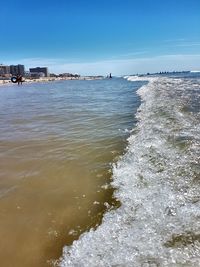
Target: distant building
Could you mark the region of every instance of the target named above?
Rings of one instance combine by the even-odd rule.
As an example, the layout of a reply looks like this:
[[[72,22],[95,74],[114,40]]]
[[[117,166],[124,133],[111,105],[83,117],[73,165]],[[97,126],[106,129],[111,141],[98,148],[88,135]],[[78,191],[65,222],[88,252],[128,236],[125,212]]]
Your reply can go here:
[[[11,74],[10,73],[10,66],[5,65],[1,64],[0,65],[0,75],[3,76]]]
[[[71,73],[62,73],[58,75],[61,77],[71,77],[75,76]]]
[[[33,78],[38,79],[46,76],[45,75],[43,72],[30,72],[29,74],[29,78]]]
[[[17,64],[19,65],[10,65],[10,74],[15,75],[20,75],[24,76],[25,72],[25,68],[24,65],[23,65]]]
[[[32,68],[28,69],[30,70],[30,73],[44,73],[45,77],[49,77],[49,76],[48,68],[46,67],[35,67],[37,68]]]
[[[58,75],[54,73],[50,73],[49,76],[52,77],[57,78],[58,76]]]

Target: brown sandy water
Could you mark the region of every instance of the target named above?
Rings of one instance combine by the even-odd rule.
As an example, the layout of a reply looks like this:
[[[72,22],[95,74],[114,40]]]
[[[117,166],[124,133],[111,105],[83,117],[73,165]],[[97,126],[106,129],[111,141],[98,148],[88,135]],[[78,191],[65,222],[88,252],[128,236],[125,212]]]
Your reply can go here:
[[[113,198],[113,189],[109,185],[112,174],[111,164],[117,160],[124,150],[128,133],[125,129],[130,129],[134,121],[134,110],[138,105],[138,99],[133,93],[133,85],[122,79],[117,79],[110,81],[71,81],[42,84],[23,85],[22,87],[10,86],[0,87],[0,209],[0,256],[1,266],[11,267],[38,266],[52,266],[52,259],[57,259],[61,256],[63,246],[71,243],[79,237],[81,233],[99,224],[106,209],[115,207],[120,204]]]

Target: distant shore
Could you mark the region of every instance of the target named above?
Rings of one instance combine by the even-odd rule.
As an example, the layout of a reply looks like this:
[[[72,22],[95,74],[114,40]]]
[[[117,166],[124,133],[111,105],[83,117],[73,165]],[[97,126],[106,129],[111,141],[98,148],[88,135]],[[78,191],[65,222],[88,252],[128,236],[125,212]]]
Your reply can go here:
[[[97,76],[83,76],[78,78],[72,77],[63,77],[65,78],[57,77],[45,77],[37,79],[35,79],[25,78],[25,82],[28,83],[46,82],[60,81],[69,80],[97,80],[102,79],[105,77]],[[15,84],[11,82],[11,79],[6,79],[0,78],[0,86],[3,85],[8,85]]]

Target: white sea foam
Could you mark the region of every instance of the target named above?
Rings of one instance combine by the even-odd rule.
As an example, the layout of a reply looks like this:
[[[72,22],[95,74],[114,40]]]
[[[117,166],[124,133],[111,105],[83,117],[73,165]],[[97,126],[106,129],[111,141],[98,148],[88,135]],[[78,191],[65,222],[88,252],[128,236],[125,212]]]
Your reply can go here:
[[[151,82],[157,80],[158,78],[157,77],[147,76],[126,76],[125,79],[127,79],[129,81],[134,81],[132,82],[137,81],[147,81]]]
[[[163,78],[143,78],[149,81],[148,85],[141,87],[138,92],[142,99],[142,103],[137,113],[138,124],[130,137],[127,152],[113,168],[113,185],[117,190],[115,195],[121,202],[120,208],[106,213],[102,223],[96,230],[92,229],[88,232],[83,234],[78,241],[74,241],[72,246],[64,248],[60,266],[64,267],[69,266],[106,266],[156,267],[160,266],[171,267],[195,267],[200,266],[200,208],[199,165],[200,161],[199,148],[200,137],[199,114],[195,108],[194,93],[199,96],[200,85],[197,81]],[[139,78],[129,76],[128,80],[133,81]],[[194,110],[189,109],[194,105]]]

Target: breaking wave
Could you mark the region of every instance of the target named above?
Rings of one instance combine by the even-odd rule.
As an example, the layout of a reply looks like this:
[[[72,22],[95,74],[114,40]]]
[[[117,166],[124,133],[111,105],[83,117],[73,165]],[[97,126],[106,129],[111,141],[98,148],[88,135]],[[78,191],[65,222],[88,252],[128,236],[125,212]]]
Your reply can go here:
[[[200,80],[192,79],[157,77],[148,78],[140,77],[127,77],[128,81],[148,80],[149,82],[138,90],[142,103],[136,115],[138,123],[129,136],[127,151],[113,168],[113,179],[112,186],[116,188],[115,197],[121,202],[121,206],[115,210],[108,211],[105,215],[102,223],[96,230],[92,229],[83,235],[69,247],[65,247],[59,265],[63,267],[70,266],[107,266],[156,267],[160,266],[175,267],[195,267],[200,266],[200,149],[200,113],[199,109],[200,91]]]

